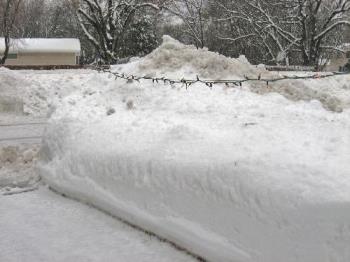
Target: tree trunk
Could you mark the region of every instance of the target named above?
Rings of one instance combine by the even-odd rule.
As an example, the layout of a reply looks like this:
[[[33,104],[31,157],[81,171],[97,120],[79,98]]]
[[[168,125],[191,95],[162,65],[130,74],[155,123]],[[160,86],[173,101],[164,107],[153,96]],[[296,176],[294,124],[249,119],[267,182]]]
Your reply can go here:
[[[4,41],[5,39],[5,50],[3,55],[0,61],[0,65],[4,65],[7,59],[9,53],[10,45],[10,40],[8,36],[5,36]]]

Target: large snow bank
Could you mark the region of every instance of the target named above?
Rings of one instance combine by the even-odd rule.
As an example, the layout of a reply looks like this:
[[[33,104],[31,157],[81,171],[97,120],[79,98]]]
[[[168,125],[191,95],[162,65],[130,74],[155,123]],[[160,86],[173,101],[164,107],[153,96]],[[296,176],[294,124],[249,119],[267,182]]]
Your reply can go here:
[[[188,89],[147,82],[126,83],[103,74],[91,73],[86,85],[79,91],[63,99],[52,116],[45,137],[41,153],[40,170],[43,178],[53,189],[91,204],[167,239],[211,261],[313,262],[350,261],[350,110],[345,107],[342,113],[335,113],[325,109],[319,101],[311,98],[306,101],[293,101],[278,93],[269,91],[263,95],[257,94],[252,86],[234,89],[216,86],[212,90],[200,84],[195,84]],[[114,69],[145,74],[152,72],[151,67],[160,63],[154,56],[167,47],[169,64],[181,56],[177,49],[191,49],[197,56],[216,57],[212,53],[187,47],[168,39],[166,43],[148,57]],[[200,69],[185,55],[175,66],[163,64],[157,75],[190,76]],[[316,90],[320,82],[312,82],[292,82],[299,89],[311,88]],[[337,83],[346,83],[345,78],[334,79],[334,90],[350,91]],[[347,98],[339,93],[339,100]],[[232,60],[240,67],[242,63]]]
[[[193,46],[186,46],[168,36],[164,36],[162,45],[148,56],[139,62],[132,63],[125,69],[134,74],[137,68],[139,73],[154,76],[178,77],[176,78],[189,77],[195,79],[197,75],[202,78],[214,80],[221,79],[245,79],[245,77],[256,78],[260,75],[263,79],[269,79],[280,78],[281,75],[267,71],[263,68],[251,65],[243,55],[238,59],[226,57],[213,52],[209,52],[205,49],[197,49]],[[303,101],[319,100],[326,109],[337,112],[341,112],[345,108],[350,108],[350,76],[346,77],[339,77],[321,80],[295,81],[288,80],[272,84],[268,86],[264,83],[253,83],[247,84],[252,91],[261,94],[276,92],[294,101],[305,100]]]
[[[242,78],[244,76],[256,77],[259,73],[269,73],[265,70],[259,69],[251,65],[245,58],[238,59],[230,58],[211,52],[206,49],[197,49],[193,46],[187,46],[182,44],[178,41],[168,36],[163,36],[163,44],[149,55],[143,59],[139,66],[141,72],[146,72],[150,74],[166,74],[167,76],[173,72],[177,78],[181,72],[184,75],[195,77],[197,75],[207,79],[224,79],[228,76]]]

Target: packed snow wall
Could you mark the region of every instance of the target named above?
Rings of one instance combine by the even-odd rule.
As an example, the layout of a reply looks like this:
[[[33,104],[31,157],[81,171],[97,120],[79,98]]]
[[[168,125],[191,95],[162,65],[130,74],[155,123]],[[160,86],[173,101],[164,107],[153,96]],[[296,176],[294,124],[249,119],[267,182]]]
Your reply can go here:
[[[315,262],[350,261],[350,111],[348,107],[349,90],[346,76],[334,79],[334,88],[323,81],[287,82],[308,94],[310,89],[317,90],[319,84],[325,87],[319,92],[338,99],[335,103],[342,110],[333,110],[317,97],[308,99],[290,98],[282,92],[266,91],[257,85],[234,89],[216,86],[211,90],[202,84],[195,84],[188,89],[149,82],[128,82],[91,72],[89,79],[80,90],[62,100],[51,117],[41,152],[40,173],[45,182],[57,191],[90,204],[173,242],[182,247],[211,261]],[[242,77],[246,74],[274,74],[257,69],[243,60],[224,58],[215,54],[183,45],[166,37],[164,44],[147,57],[113,68],[128,73],[194,77],[198,74],[202,77],[215,78],[217,70],[228,78]],[[220,60],[229,71],[218,70]],[[208,58],[216,62],[209,63]]]

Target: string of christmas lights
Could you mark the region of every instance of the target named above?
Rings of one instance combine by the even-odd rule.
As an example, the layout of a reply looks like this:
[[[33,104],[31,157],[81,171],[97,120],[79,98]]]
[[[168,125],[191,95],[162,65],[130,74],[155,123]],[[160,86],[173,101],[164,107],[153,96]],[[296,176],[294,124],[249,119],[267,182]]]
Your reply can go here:
[[[184,78],[180,79],[173,79],[165,77],[136,76],[136,75],[117,72],[112,71],[108,68],[100,66],[94,69],[100,72],[107,73],[113,75],[117,79],[124,79],[128,81],[135,81],[140,82],[140,80],[146,80],[151,81],[154,83],[161,83],[173,85],[177,84],[181,84],[188,89],[192,85],[196,83],[202,83],[211,88],[216,84],[223,84],[229,87],[242,87],[244,83],[249,82],[264,82],[268,87],[270,83],[272,83],[287,80],[296,80],[319,79],[329,78],[331,77],[343,75],[350,75],[350,73],[346,72],[333,72],[325,74],[316,73],[312,75],[306,76],[283,76],[275,78],[263,78],[261,74],[255,78],[251,78],[245,75],[243,79],[214,80],[206,80],[200,79],[198,75],[195,79],[188,79]]]

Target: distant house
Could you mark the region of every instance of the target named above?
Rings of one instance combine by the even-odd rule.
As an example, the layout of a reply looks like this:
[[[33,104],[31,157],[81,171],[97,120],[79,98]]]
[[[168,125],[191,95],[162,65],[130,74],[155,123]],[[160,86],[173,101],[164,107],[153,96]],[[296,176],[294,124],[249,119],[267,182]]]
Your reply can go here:
[[[342,69],[350,60],[350,42],[349,44],[345,44],[340,48],[345,52],[340,54],[339,54],[332,58],[331,58],[327,64],[326,69],[328,71],[337,71]]]
[[[60,39],[46,38],[41,38],[33,39],[26,38],[24,39],[14,39],[12,40],[9,54],[5,64],[8,65],[24,66],[39,65],[75,65],[79,64],[79,59],[81,51],[81,47],[79,39],[72,39],[64,38]],[[0,38],[0,58],[3,54],[5,49],[5,43],[4,38]]]

